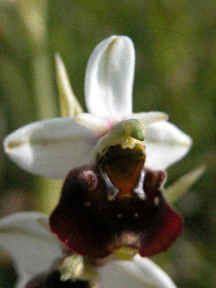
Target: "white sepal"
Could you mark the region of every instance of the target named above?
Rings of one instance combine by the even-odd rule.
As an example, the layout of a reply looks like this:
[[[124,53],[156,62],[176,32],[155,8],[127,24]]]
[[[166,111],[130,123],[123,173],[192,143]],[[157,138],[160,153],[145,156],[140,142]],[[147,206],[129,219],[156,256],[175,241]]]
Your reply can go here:
[[[112,120],[121,120],[132,113],[132,94],[134,74],[135,58],[135,53],[133,43],[127,36],[111,36],[97,45],[89,59],[86,71],[85,82],[85,97],[88,110],[93,115]]]
[[[62,248],[60,243],[54,235],[49,231],[48,224],[48,217],[44,214],[33,212],[24,212],[20,213],[15,213],[0,220],[0,247],[9,252],[16,266],[19,277],[19,281],[16,287],[25,288],[24,284],[37,275],[45,272],[50,269],[56,260],[62,258]]]
[[[34,174],[50,178],[64,178],[71,169],[88,163],[91,159],[93,147],[96,145],[97,138],[94,132],[76,123],[73,118],[54,118],[54,119],[35,122],[25,126],[15,131],[4,139],[4,148],[9,157],[20,167]]]

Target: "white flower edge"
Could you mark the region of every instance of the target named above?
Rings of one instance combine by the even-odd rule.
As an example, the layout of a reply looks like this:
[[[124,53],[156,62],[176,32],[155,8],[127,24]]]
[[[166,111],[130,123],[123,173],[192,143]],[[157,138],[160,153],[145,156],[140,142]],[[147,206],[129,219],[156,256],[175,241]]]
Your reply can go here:
[[[133,287],[140,288],[144,287],[171,288],[176,288],[176,286],[169,276],[157,265],[150,260],[136,255],[132,261],[114,261],[107,264],[107,265],[100,269],[100,273],[101,281],[103,284],[103,288],[108,288],[115,287],[122,288]],[[115,285],[112,284],[115,283]]]
[[[0,220],[0,247],[9,252],[16,266],[19,277],[17,287],[24,288],[26,283],[33,277],[41,273],[48,271],[53,263],[58,259],[62,257],[62,249],[61,244],[54,235],[51,234],[48,229],[48,217],[41,213],[31,212],[22,212],[10,215]]]
[[[18,282],[16,286],[18,288],[25,288],[25,285],[33,278],[39,274],[48,271],[57,260],[63,258],[63,252],[61,243],[56,238],[49,230],[48,223],[48,217],[40,213],[32,212],[21,212],[6,217],[0,220],[0,247],[9,252],[16,265],[19,276]],[[111,288],[115,287],[122,288],[130,287],[139,288],[149,285],[160,288],[174,288],[176,287],[172,281],[165,272],[160,269],[157,265],[152,262],[137,255],[134,257],[133,261],[113,261],[109,262],[103,267],[98,269],[99,276],[102,283],[102,287],[107,288]]]

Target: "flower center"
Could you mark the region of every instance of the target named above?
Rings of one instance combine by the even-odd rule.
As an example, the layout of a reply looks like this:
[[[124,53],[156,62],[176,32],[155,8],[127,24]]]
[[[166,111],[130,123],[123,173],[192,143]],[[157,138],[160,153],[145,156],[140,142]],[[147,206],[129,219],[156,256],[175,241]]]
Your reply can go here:
[[[110,147],[106,154],[98,161],[96,166],[85,166],[72,170],[66,179],[64,184],[60,201],[57,207],[51,216],[50,221],[52,231],[74,252],[96,258],[102,258],[109,255],[118,249],[128,247],[133,249],[137,249],[142,256],[150,256],[166,249],[176,238],[180,233],[182,229],[182,222],[181,217],[172,210],[166,203],[161,193],[161,186],[165,178],[165,172],[161,171],[152,171],[144,168],[145,156],[141,149],[122,148],[120,145]]]
[[[112,185],[112,189],[110,189],[109,193],[113,190],[117,192],[115,196],[119,199],[126,197],[133,197],[136,192],[140,192],[140,196],[144,198],[144,191],[137,191],[140,185],[140,181],[143,181],[142,171],[144,164],[145,160],[145,156],[141,150],[132,150],[128,148],[122,149],[120,145],[115,146],[111,146],[109,150],[101,160],[99,164],[101,168],[102,175],[107,185]],[[110,199],[112,199],[112,195],[110,195]]]

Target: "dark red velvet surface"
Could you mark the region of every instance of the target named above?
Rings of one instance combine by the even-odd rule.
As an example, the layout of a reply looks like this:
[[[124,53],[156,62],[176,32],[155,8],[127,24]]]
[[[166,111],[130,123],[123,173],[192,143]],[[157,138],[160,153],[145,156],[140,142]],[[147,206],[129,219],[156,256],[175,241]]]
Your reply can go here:
[[[137,249],[141,256],[152,256],[167,249],[176,239],[182,231],[183,225],[182,219],[166,202],[162,194],[161,187],[165,178],[165,173],[161,171],[154,172],[149,170],[144,167],[144,156],[138,152],[134,152],[128,149],[123,150],[118,147],[113,147],[97,166],[85,166],[72,170],[67,177],[64,183],[60,200],[56,208],[50,218],[50,225],[52,230],[65,245],[74,252],[91,257],[98,258],[106,257],[116,249],[123,247],[131,247]]]

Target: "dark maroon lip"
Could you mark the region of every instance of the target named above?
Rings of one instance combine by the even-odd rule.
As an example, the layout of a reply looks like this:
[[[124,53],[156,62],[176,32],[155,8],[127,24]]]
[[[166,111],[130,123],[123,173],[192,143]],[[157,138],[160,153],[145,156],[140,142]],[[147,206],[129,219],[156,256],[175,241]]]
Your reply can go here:
[[[66,246],[73,252],[96,258],[102,258],[109,255],[119,248],[124,247],[131,247],[137,249],[141,256],[152,256],[167,249],[176,239],[183,229],[183,223],[182,219],[166,202],[161,191],[161,187],[166,177],[165,171],[150,171],[144,167],[144,157],[138,151],[134,152],[128,149],[123,150],[119,147],[115,147],[95,166],[85,166],[72,170],[67,177],[64,183],[60,200],[56,208],[50,218],[50,228]]]

